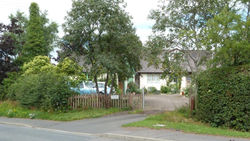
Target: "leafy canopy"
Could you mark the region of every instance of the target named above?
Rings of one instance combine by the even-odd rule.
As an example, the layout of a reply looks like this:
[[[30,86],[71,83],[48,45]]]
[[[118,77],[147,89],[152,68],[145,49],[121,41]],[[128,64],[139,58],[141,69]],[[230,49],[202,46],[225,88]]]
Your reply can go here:
[[[17,19],[13,19],[15,18],[11,19],[11,23],[8,25],[7,25],[0,23],[0,84],[1,84],[3,79],[7,77],[7,74],[8,72],[17,71],[18,68],[16,64],[15,63],[15,59],[17,54],[17,50],[18,46],[20,43],[18,40],[18,38],[23,32],[23,31],[17,23],[18,23]]]
[[[78,84],[80,82],[86,79],[86,78],[82,71],[82,67],[80,67],[77,63],[72,60],[68,58],[66,58],[60,62],[58,63],[60,64],[56,65],[51,64],[50,59],[49,57],[45,56],[36,56],[33,60],[28,63],[25,63],[22,68],[23,74],[23,76],[27,76],[33,74],[50,73],[50,72],[58,74],[67,78],[68,78],[68,81],[74,86]]]
[[[125,6],[124,2],[121,0],[116,0],[112,1],[108,0],[77,0],[73,1],[72,8],[67,17],[64,26],[65,36],[63,37],[62,50],[61,57],[69,56],[74,57],[81,63],[87,67],[84,68],[88,68],[87,72],[97,81],[97,77],[104,73],[107,74],[106,85],[110,78],[113,82],[118,73],[120,79],[125,79],[132,75],[133,71],[137,70],[140,66],[140,57],[142,45],[138,37],[135,33],[135,29],[134,29],[129,16],[124,10]],[[98,86],[97,91],[98,93]]]

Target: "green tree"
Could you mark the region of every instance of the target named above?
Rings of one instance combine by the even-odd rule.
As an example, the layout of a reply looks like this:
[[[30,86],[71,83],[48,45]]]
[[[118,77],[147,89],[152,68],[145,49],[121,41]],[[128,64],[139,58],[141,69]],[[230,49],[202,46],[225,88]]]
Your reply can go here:
[[[125,5],[122,0],[117,0],[113,1],[107,0],[77,0],[73,2],[71,11],[69,12],[64,25],[64,30],[66,34],[63,39],[63,54],[73,57],[75,57],[89,69],[87,71],[92,75],[97,86],[97,92],[99,92],[97,83],[97,79],[99,75],[103,74],[107,74],[105,86],[107,85],[110,79],[111,79],[113,85],[114,85],[117,74],[122,80],[132,75],[132,72],[136,70],[140,67],[140,57],[142,45],[139,39],[135,34],[135,30],[132,25],[130,18],[126,12],[124,11]],[[106,87],[105,88],[105,94],[106,92]]]
[[[29,62],[24,64],[22,67],[23,75],[21,76],[27,76],[33,74],[51,73],[55,73],[67,78],[71,85],[74,86],[75,86],[81,82],[86,79],[86,78],[82,71],[82,67],[81,67],[74,61],[68,58],[66,58],[60,62],[58,63],[60,64],[56,65],[51,64],[50,59],[48,56],[36,56],[34,59]]]
[[[204,65],[202,61],[204,61],[207,55],[202,52],[207,49],[203,46],[202,41],[207,21],[213,17],[216,13],[220,12],[223,8],[230,1],[226,0],[208,0],[204,1],[198,0],[169,0],[171,1],[164,0],[161,4],[158,9],[152,11],[149,17],[155,21],[153,28],[153,35],[149,39],[147,45],[150,51],[148,59],[151,64],[157,64],[163,63],[163,67],[165,75],[173,75],[172,79],[173,78],[178,76],[184,75],[186,70],[182,66],[184,61],[187,66],[188,65],[192,73],[199,72]],[[164,51],[164,59],[159,61],[159,55]]]
[[[56,68],[55,66],[50,63],[50,58],[46,56],[36,56],[34,59],[27,63],[26,63],[22,66],[23,74],[24,75],[36,74],[44,72],[55,72]]]
[[[204,44],[206,45],[207,49],[214,52],[214,56],[211,65],[215,67],[219,65],[222,66],[235,66],[242,65],[250,63],[250,19],[249,15],[250,7],[250,1],[245,3],[240,3],[243,4],[239,6],[243,7],[239,10],[235,9],[230,9],[229,7],[225,7],[219,14],[214,16],[213,19],[209,20],[206,28]]]
[[[46,11],[42,13],[39,9],[39,6],[35,3],[31,3],[30,8],[30,14],[29,19],[21,12],[17,11],[16,15],[12,15],[9,17],[14,17],[18,19],[19,19],[19,24],[24,30],[23,36],[19,39],[25,44],[19,48],[19,63],[22,64],[31,60],[36,56],[41,55],[49,56],[50,51],[54,50],[53,49],[53,43],[56,39],[57,38],[56,33],[58,32],[57,29],[58,25],[54,22],[50,23],[48,18],[46,17],[47,13]]]

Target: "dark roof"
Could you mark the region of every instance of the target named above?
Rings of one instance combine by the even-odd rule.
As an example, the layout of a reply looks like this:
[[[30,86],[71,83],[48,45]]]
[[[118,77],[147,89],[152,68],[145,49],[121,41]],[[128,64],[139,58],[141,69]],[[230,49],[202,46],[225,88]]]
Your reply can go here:
[[[161,66],[157,67],[153,65],[151,65],[149,66],[147,61],[144,59],[142,59],[140,63],[142,68],[140,68],[142,69],[137,72],[140,73],[163,73],[163,69],[162,71]]]
[[[185,55],[186,61],[185,61],[181,64],[182,68],[186,70],[188,72],[197,71],[195,65],[194,61],[201,61],[203,57],[208,56],[209,56],[208,52],[206,51],[193,51],[189,50],[191,51],[184,51],[186,52],[184,53],[188,55]],[[156,65],[151,65],[149,66],[147,61],[144,59],[142,59],[141,62],[141,70],[138,71],[138,73],[163,73],[163,69],[162,68],[160,64],[159,67],[154,66]],[[199,67],[201,70],[205,70],[207,66],[203,65]],[[160,55],[159,58],[163,59],[163,55]],[[187,60],[188,58],[188,62]]]

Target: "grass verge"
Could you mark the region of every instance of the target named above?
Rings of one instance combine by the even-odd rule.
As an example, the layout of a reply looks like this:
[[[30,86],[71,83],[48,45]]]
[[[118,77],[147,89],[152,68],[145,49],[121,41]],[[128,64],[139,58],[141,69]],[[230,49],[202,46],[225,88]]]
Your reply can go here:
[[[78,120],[88,118],[95,118],[107,115],[118,112],[124,111],[124,110],[116,108],[104,109],[94,109],[80,110],[76,110],[65,112],[46,112],[38,110],[32,110],[24,108],[20,106],[15,102],[7,101],[3,101],[5,102],[0,102],[0,116],[3,116],[13,118],[28,118],[41,119],[48,120],[63,121],[67,121]]]
[[[242,132],[229,129],[220,128],[212,127],[206,124],[194,120],[189,116],[188,109],[184,108],[182,108],[176,111],[163,113],[162,114],[154,115],[150,116],[144,120],[127,124],[123,125],[123,127],[146,127],[156,129],[168,129],[179,130],[184,132],[201,134],[205,134],[222,136],[237,137],[246,138],[250,138],[250,132]]]

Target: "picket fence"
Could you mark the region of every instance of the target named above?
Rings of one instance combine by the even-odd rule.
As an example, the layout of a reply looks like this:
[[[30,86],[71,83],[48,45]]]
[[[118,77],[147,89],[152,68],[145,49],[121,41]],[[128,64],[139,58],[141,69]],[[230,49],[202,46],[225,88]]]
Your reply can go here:
[[[119,109],[124,108],[141,109],[142,107],[142,95],[138,95],[130,94],[116,96],[99,94],[92,94],[90,95],[82,95],[76,96],[69,98],[69,104],[72,109],[78,109],[97,108],[121,108]],[[117,98],[114,98],[115,97]]]

